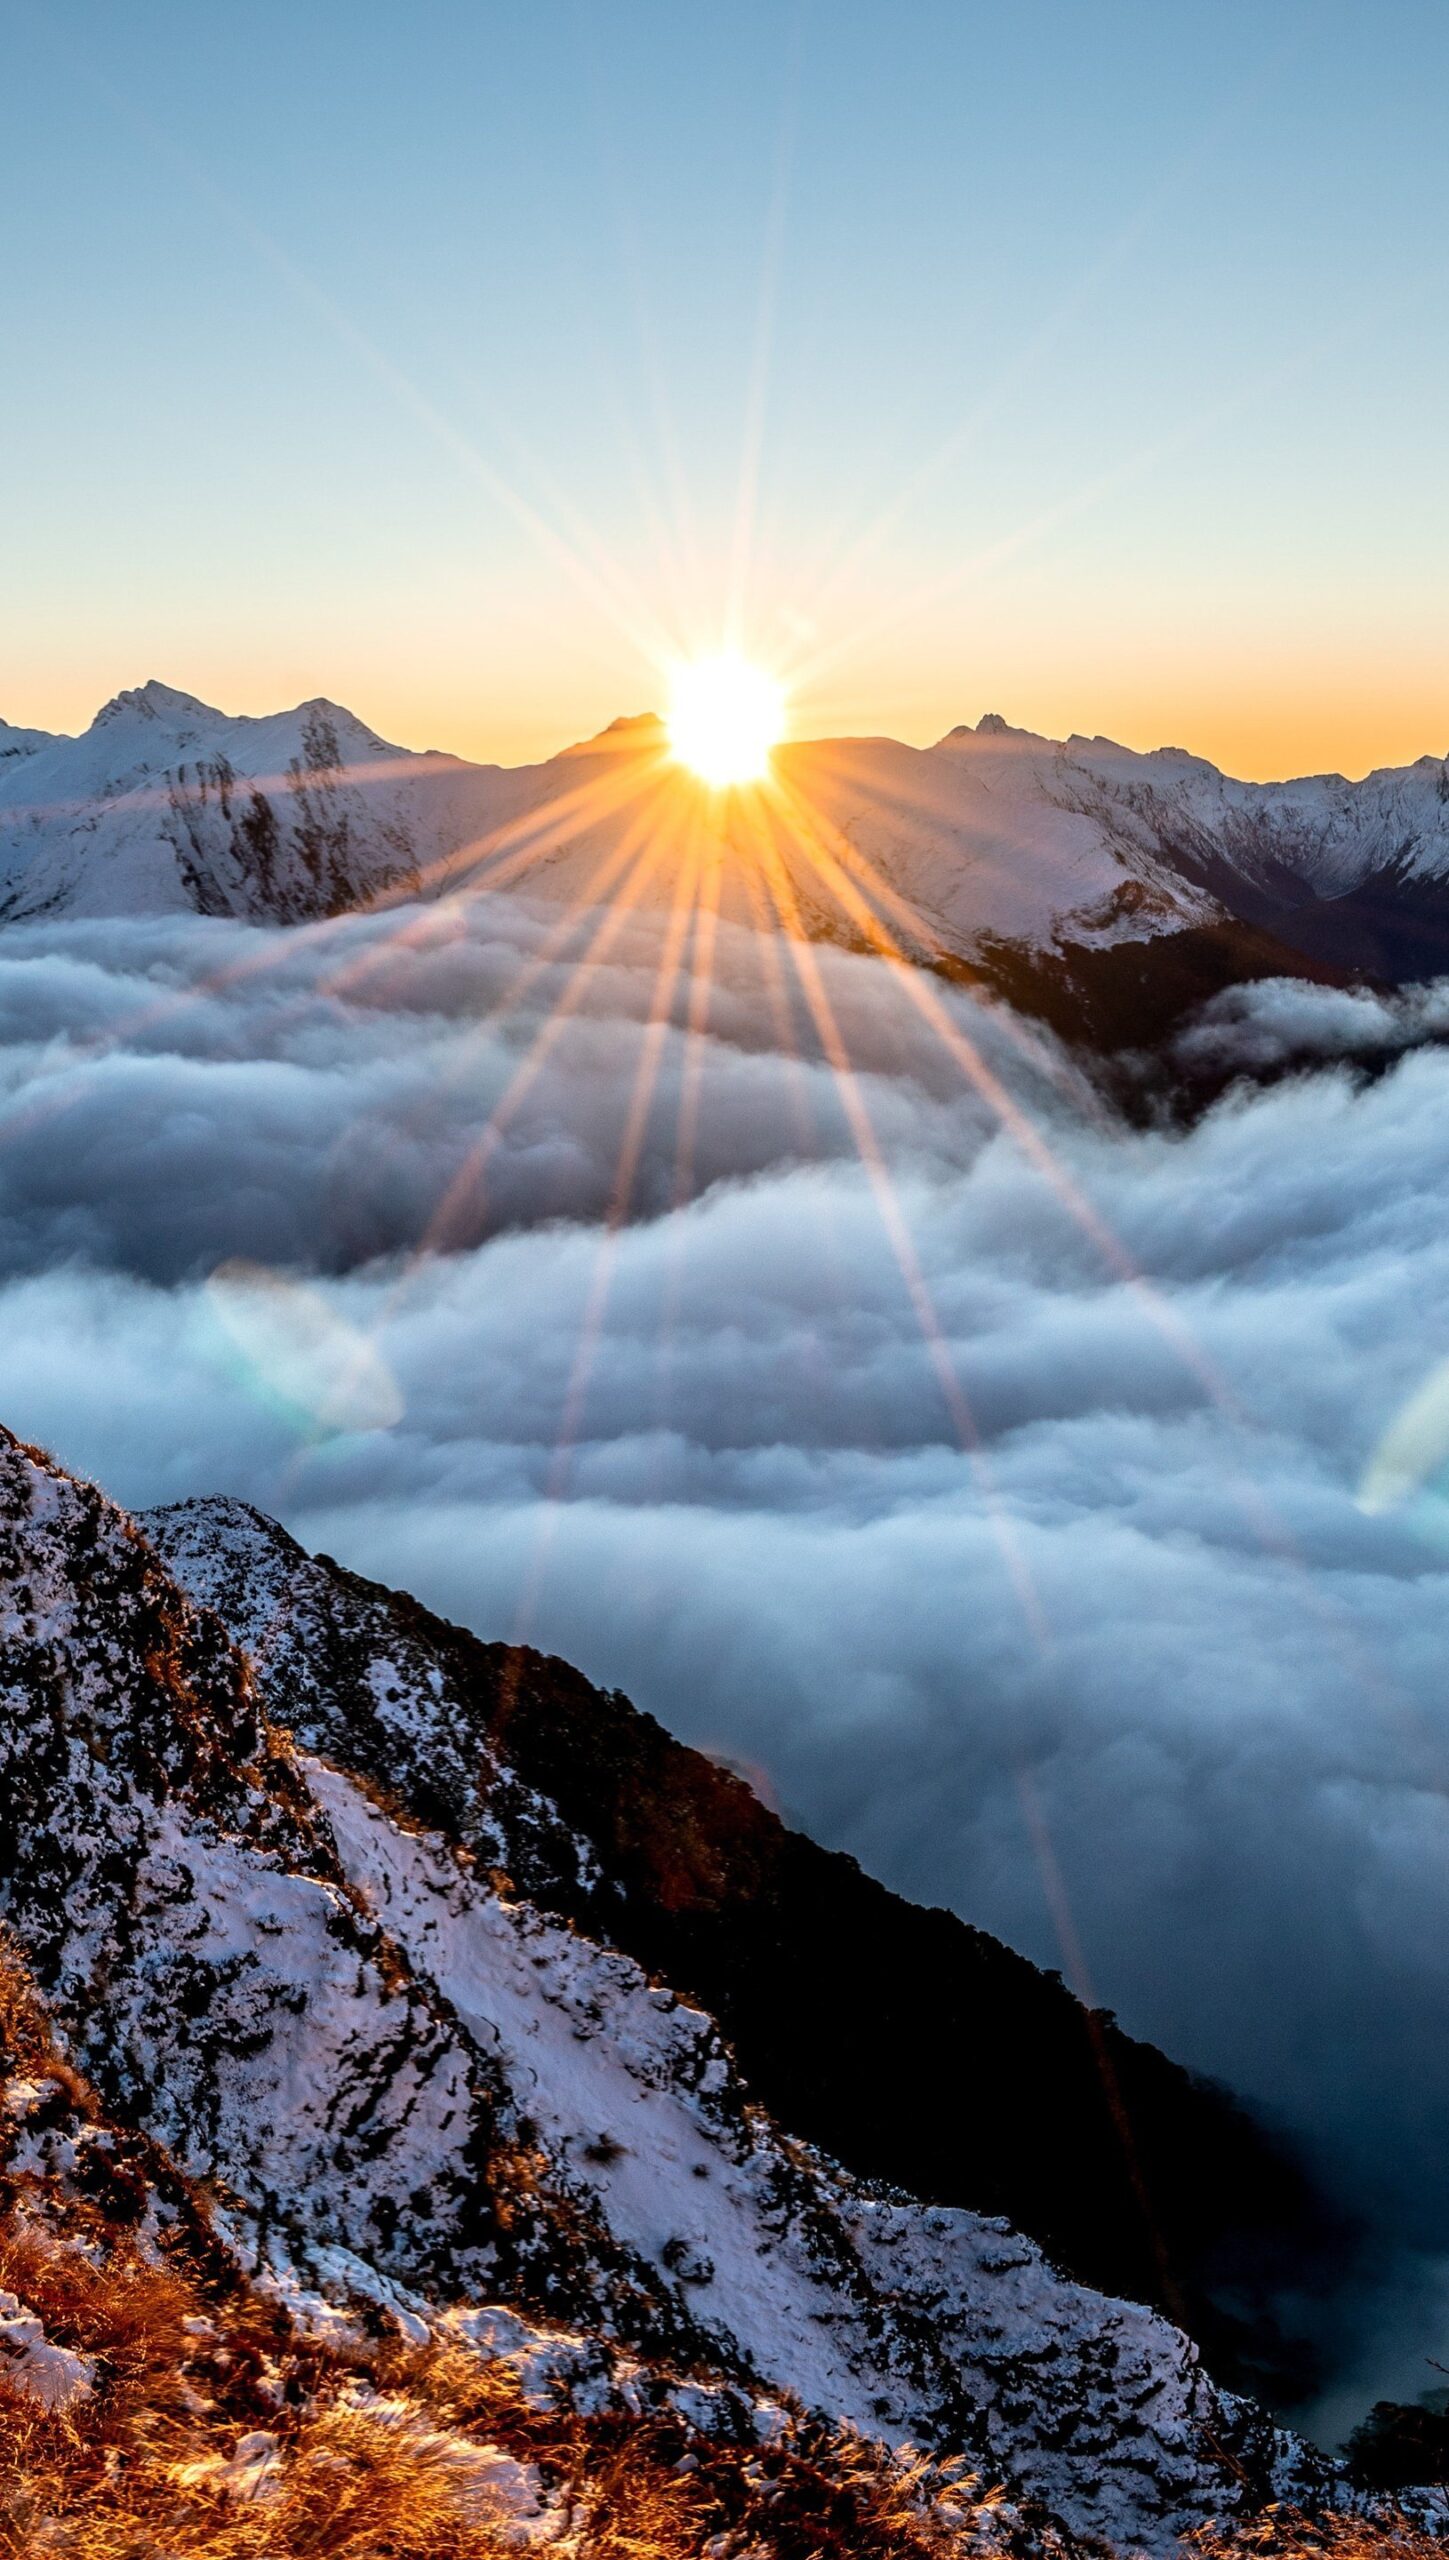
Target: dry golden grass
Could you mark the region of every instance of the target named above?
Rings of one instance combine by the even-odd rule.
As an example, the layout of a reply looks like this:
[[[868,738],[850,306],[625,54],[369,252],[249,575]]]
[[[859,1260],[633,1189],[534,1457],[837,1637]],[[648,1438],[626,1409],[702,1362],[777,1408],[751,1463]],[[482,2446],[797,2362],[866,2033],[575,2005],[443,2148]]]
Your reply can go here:
[[[0,2232],[0,2286],[18,2295],[44,2322],[47,2336],[87,2354],[104,2355],[116,2395],[142,2389],[152,2398],[177,2371],[192,2343],[181,2324],[198,2310],[195,2286],[168,2264],[113,2253],[98,2264],[79,2245],[60,2246],[40,2232],[15,2223]]]
[[[1250,2521],[1231,2526],[1207,2526],[1189,2537],[1189,2548],[1205,2560],[1444,2560],[1445,2544],[1386,2507],[1382,2515],[1308,2515],[1292,2506],[1273,2504]]]
[[[0,2376],[0,2560],[501,2560],[525,2546],[490,2493],[489,2463],[528,2465],[556,2537],[539,2546],[565,2560],[960,2560],[979,2551],[1031,2560],[1076,2560],[1072,2544],[1049,2525],[1015,2514],[953,2465],[890,2453],[797,2413],[774,2442],[739,2446],[699,2437],[674,2416],[589,2415],[529,2399],[512,2365],[455,2343],[412,2348],[391,2333],[323,2344],[295,2331],[281,2307],[251,2287],[217,2241],[204,2198],[144,2143],[106,2133],[93,2093],[60,2059],[25,1973],[0,1943],[0,2083],[16,2072],[44,2085],[47,2117],[75,2142],[68,2178],[13,2174],[0,2159],[0,2285],[41,2318],[48,2341],[90,2359],[95,2387],[54,2413]],[[1249,2527],[1210,2529],[1194,2537],[1195,2560],[1444,2560],[1443,2547],[1402,2522],[1314,2521],[1274,2507]],[[158,2179],[167,2192],[166,2244],[142,2237]]]
[[[170,2427],[124,2433],[105,2448],[109,2461],[53,2421],[28,2426],[13,2447],[14,2468],[5,2484],[0,2550],[20,2560],[67,2554],[78,2560],[259,2560],[303,2560],[303,2555],[327,2555],[329,2560],[496,2560],[517,2546],[491,2525],[468,2515],[453,2467],[437,2448],[353,2410],[333,2408],[304,2423],[295,2436],[273,2495],[254,2499],[233,2494],[219,2477],[208,2487],[195,2446],[204,2429],[184,2438]],[[210,2457],[213,2474],[220,2474],[230,2447],[219,2441]]]
[[[49,2339],[95,2360],[96,2389],[56,2414],[0,2381],[0,2555],[11,2560],[387,2560],[496,2560],[520,2547],[505,2517],[490,2514],[476,2474],[482,2448],[535,2468],[565,2551],[579,2560],[698,2560],[713,2545],[774,2560],[940,2560],[978,2547],[991,2507],[947,2467],[898,2462],[850,2437],[799,2421],[776,2445],[745,2448],[704,2442],[671,2418],[581,2417],[567,2407],[533,2406],[508,2365],[457,2347],[415,2348],[362,2338],[342,2353],[294,2336],[280,2313],[242,2287],[219,2293],[187,2267],[117,2250],[102,2264],[69,2239],[16,2224],[0,2225],[0,2280],[42,2318]],[[237,2446],[261,2432],[274,2441],[260,2497],[238,2496]]]

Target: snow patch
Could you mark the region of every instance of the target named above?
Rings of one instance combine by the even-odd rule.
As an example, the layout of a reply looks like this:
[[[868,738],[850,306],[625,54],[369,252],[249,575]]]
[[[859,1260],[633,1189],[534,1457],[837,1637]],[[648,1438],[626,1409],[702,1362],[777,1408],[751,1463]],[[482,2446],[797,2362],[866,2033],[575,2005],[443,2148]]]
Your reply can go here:
[[[0,2377],[50,2411],[62,2411],[93,2388],[94,2367],[91,2361],[46,2339],[42,2320],[10,2292],[0,2288]]]

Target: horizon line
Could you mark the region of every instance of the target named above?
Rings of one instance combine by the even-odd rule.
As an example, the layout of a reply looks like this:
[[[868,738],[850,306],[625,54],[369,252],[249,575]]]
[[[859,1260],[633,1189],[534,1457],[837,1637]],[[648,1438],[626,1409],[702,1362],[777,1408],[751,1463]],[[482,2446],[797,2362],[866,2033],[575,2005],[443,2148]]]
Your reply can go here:
[[[1358,774],[1328,766],[1258,777],[1236,774],[1204,753],[1173,740],[1142,747],[1106,732],[1071,731],[1062,736],[1008,720],[996,711],[986,711],[975,722],[963,721],[920,743],[885,729],[852,729],[782,737],[774,753],[838,746],[887,744],[914,754],[932,754],[958,738],[1014,737],[1052,748],[1107,748],[1139,758],[1181,757],[1253,790],[1288,788],[1297,783],[1337,781],[1356,786],[1381,774],[1408,773],[1425,764],[1449,764],[1449,755],[1427,750],[1402,762],[1373,763]],[[624,730],[667,726],[665,713],[651,709],[617,714],[596,731],[568,737],[548,754],[516,760],[472,756],[434,744],[417,747],[389,738],[351,707],[332,696],[317,693],[260,713],[228,711],[160,678],[150,677],[139,685],[121,687],[106,697],[84,729],[50,730],[0,717],[0,731],[38,738],[55,747],[74,745],[91,734],[107,714],[148,694],[162,694],[222,721],[260,725],[314,709],[340,713],[363,728],[385,748],[410,759],[443,758],[478,771],[521,772],[536,770],[597,745]],[[29,755],[17,761],[18,771]]]

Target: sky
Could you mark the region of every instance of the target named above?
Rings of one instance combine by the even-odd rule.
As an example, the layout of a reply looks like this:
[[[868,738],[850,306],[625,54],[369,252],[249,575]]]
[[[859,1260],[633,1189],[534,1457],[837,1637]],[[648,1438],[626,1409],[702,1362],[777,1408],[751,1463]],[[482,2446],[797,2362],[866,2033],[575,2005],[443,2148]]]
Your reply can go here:
[[[469,0],[252,2],[245,10],[54,0],[0,9],[7,111],[0,191],[7,285],[0,419],[0,717],[74,729],[116,690],[154,675],[237,711],[329,694],[399,742],[518,762],[662,699],[667,663],[730,636],[790,678],[797,731],[880,730],[920,743],[991,708],[1026,726],[1189,745],[1247,775],[1367,767],[1449,747],[1446,196],[1442,126],[1449,16],[1419,0],[1022,1],[1009,11],[964,0],[614,0]]]

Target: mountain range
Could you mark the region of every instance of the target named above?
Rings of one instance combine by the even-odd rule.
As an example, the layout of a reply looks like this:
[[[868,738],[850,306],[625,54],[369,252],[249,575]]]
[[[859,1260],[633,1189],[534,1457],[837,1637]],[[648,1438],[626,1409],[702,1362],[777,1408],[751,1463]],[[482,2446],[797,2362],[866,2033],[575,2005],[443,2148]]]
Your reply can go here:
[[[1324,2235],[1305,2180],[1229,2100],[1078,2006],[1059,1983],[945,1914],[913,1910],[781,1825],[738,1779],[555,1660],[475,1639],[301,1548],[245,1504],[192,1500],[134,1520],[39,1452],[0,1434],[0,1602],[5,1628],[0,1793],[7,1975],[0,2234],[0,2385],[47,2403],[101,2387],[107,2355],[56,2281],[57,2230],[84,2204],[90,2266],[185,2256],[217,2294],[269,2307],[272,2370],[293,2372],[298,2339],[372,2334],[424,2351],[527,2363],[551,2407],[668,2411],[685,2440],[770,2443],[782,2428],[844,2428],[870,2459],[957,2461],[1045,2533],[1143,2551],[1279,2499],[1352,2501],[1344,2475],[1223,2383],[1274,2260],[1303,2272]],[[276,2392],[260,2459],[283,2471],[313,2376]]]
[[[1449,763],[1433,756],[1353,782],[1330,774],[1274,784],[1238,782],[1176,747],[1140,754],[1102,738],[1045,739],[990,715],[922,750],[877,737],[782,746],[764,815],[748,795],[711,801],[671,765],[657,719],[629,719],[539,765],[509,769],[392,747],[350,713],[321,699],[266,718],[232,718],[155,681],[117,696],[78,739],[0,726],[0,920],[194,911],[291,924],[378,903],[516,887],[547,898],[673,900],[684,864],[741,914],[768,909],[788,930],[864,945],[887,936],[912,956],[981,983],[1073,1036],[1113,1049],[1150,1041],[1222,986],[1273,976],[1395,984],[1435,974],[1449,953]]]

